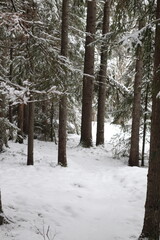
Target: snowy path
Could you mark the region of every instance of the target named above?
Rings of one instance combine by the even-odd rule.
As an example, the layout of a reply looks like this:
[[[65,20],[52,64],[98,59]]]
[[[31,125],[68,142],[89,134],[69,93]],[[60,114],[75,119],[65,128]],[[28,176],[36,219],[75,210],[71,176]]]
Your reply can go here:
[[[35,141],[35,166],[26,166],[26,144],[22,145],[14,143],[10,143],[10,149],[6,152],[0,155],[0,179],[2,194],[3,205],[5,213],[14,223],[1,227],[0,239],[5,240],[69,240],[130,240],[137,239],[142,227],[146,186],[146,179],[147,169],[128,167],[124,161],[113,159],[110,151],[110,147],[107,143],[105,148],[100,148],[83,149],[77,146],[79,139],[77,136],[71,135],[68,142],[68,158],[69,168],[63,168],[56,166],[57,156],[57,147],[52,143],[47,143],[39,141]],[[49,234],[49,238],[45,238],[40,234],[47,231],[48,226],[50,227]]]

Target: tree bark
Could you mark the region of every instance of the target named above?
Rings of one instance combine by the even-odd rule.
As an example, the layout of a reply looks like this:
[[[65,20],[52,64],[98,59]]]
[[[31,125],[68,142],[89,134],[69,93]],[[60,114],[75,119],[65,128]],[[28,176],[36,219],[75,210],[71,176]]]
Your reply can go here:
[[[28,122],[29,108],[28,104],[24,104],[24,117],[23,126],[23,130],[24,134],[28,134]]]
[[[67,126],[67,97],[65,92],[67,88],[66,84],[64,81],[64,92],[60,99],[59,106],[59,129],[58,136],[59,134],[58,151],[58,164],[64,167],[68,166],[67,165],[66,146],[67,139],[66,141],[67,136],[66,132]],[[67,57],[68,53],[68,36],[69,16],[69,0],[63,0],[62,7],[62,21],[61,40],[61,55],[65,57]],[[64,76],[63,75],[63,79],[65,82]]]
[[[101,58],[100,69],[98,79],[99,88],[98,95],[98,104],[97,123],[97,128],[96,143],[97,147],[99,145],[103,145],[104,143],[104,127],[105,113],[105,109],[106,91],[106,79],[107,71],[106,73],[107,67],[107,57],[108,53],[107,48],[108,48],[106,44],[103,41],[101,49]],[[104,4],[103,26],[103,28],[102,32],[103,36],[109,32],[109,25],[110,7],[110,0],[106,0]]]
[[[145,102],[145,107],[144,112],[145,110],[144,117],[143,129],[143,133],[142,148],[142,159],[141,164],[142,168],[144,166],[144,162],[145,148],[146,135],[147,125],[147,121],[146,123],[147,119],[148,103],[149,86],[149,83],[147,83],[146,91]]]
[[[11,42],[10,55],[10,62],[11,60],[9,71],[9,80],[12,81],[13,75],[13,62],[12,64],[13,58],[13,49],[12,44],[12,40],[11,38]],[[13,118],[12,107],[13,106],[9,105],[9,120],[12,124],[13,122]]]
[[[28,121],[29,119],[28,126],[28,148],[27,161],[27,165],[34,165],[33,147],[34,145],[34,109],[35,103],[34,103],[32,98],[31,97],[31,102],[27,103],[29,104],[29,117]]]
[[[160,222],[160,97],[156,95],[159,94],[160,90],[160,70],[159,72],[160,66],[160,26],[158,22],[156,24],[155,46],[154,67],[153,87],[152,94],[152,108],[151,131],[150,148],[149,167],[148,174],[147,195],[146,199],[145,210],[144,223],[142,233],[140,239],[159,240],[160,236],[160,228],[159,230]],[[157,11],[156,18],[159,19],[160,17],[160,1],[157,0]]]
[[[2,208],[2,204],[1,195],[1,191],[0,194],[0,225],[3,225],[4,223],[4,216]]]
[[[94,46],[93,44],[95,31],[96,17],[96,0],[89,1],[89,0],[87,2],[87,24],[86,28],[87,36],[86,34],[85,53],[84,66],[83,87],[82,108],[81,132],[81,137],[80,144],[84,147],[91,147],[92,145],[92,105],[93,91],[94,71]]]
[[[134,98],[133,102],[132,119],[132,124],[131,139],[131,143],[129,161],[129,166],[139,166],[139,132],[140,124],[141,104],[141,88],[143,73],[143,46],[139,45],[137,46],[136,57],[136,71],[134,83]],[[144,27],[144,21],[145,20],[141,19],[139,21],[139,30],[143,28],[141,27]]]
[[[67,98],[68,97],[64,96],[60,99],[59,110],[59,120],[60,118],[59,127],[59,136],[58,153],[58,164],[64,167],[68,166],[67,165],[67,161],[66,148],[66,125],[67,113],[66,108],[67,110]]]
[[[19,143],[23,143],[23,127],[24,113],[24,104],[22,103],[23,104],[19,104],[18,107],[18,128],[21,130],[18,131],[17,142]]]

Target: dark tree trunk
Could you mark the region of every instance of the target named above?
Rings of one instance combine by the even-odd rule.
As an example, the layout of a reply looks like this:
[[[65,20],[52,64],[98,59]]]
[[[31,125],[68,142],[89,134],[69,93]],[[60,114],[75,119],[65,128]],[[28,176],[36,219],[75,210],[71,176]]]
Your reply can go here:
[[[3,225],[4,221],[4,217],[2,207],[1,195],[1,191],[0,193],[0,225]]]
[[[54,140],[55,144],[57,144],[56,134],[53,121],[54,121],[54,106],[53,101],[51,105],[50,116],[50,138],[53,143]]]
[[[45,141],[47,141],[48,137],[49,130],[48,127],[48,121],[46,117],[48,109],[47,110],[48,106],[48,102],[44,101],[42,103],[42,111],[44,118],[42,124],[43,127],[42,128],[43,136]]]
[[[59,110],[59,118],[61,119],[59,123],[59,136],[58,153],[58,164],[64,167],[68,166],[67,165],[66,147],[66,125],[67,113],[66,108],[67,110],[67,98],[68,97],[64,96],[60,99]]]
[[[50,116],[50,138],[53,143],[54,140],[54,135],[53,122],[54,108],[53,103],[53,101],[51,105]]]
[[[134,98],[133,102],[132,119],[132,124],[131,139],[131,143],[129,161],[129,166],[139,166],[139,132],[140,124],[141,104],[141,88],[143,73],[143,46],[139,45],[138,44],[136,55],[136,71],[134,83]],[[144,22],[143,19],[140,19],[139,22],[139,31],[144,26]]]
[[[101,52],[101,58],[100,69],[98,79],[99,88],[98,97],[98,104],[97,123],[97,128],[96,145],[103,145],[104,143],[104,127],[105,113],[105,109],[106,91],[106,79],[107,61],[107,54],[108,56],[107,48],[108,48],[106,44],[104,43],[102,43]],[[104,8],[103,25],[103,30],[102,32],[103,36],[109,32],[109,24],[110,6],[110,0],[106,0],[104,4]]]
[[[0,152],[3,151],[3,145],[5,144],[6,147],[8,147],[8,143],[7,140],[8,142],[6,131],[6,125],[5,120],[6,116],[5,111],[6,98],[5,94],[2,94],[1,92],[0,97],[0,119],[1,123],[0,124],[1,124],[0,129]]]
[[[142,148],[142,158],[141,165],[143,168],[144,164],[144,160],[145,148],[146,135],[147,125],[146,119],[147,120],[148,103],[149,86],[149,84],[147,84],[146,92],[145,101],[145,107],[144,120],[143,129],[143,133]]]
[[[9,120],[12,124],[13,122],[13,118],[12,107],[13,106],[9,105]]]
[[[32,100],[32,99],[31,97],[31,102],[27,103],[29,104],[29,115],[28,122],[29,120],[28,125],[28,150],[27,161],[27,165],[34,165],[33,147],[34,143],[34,108],[35,104]]]
[[[24,104],[24,115],[23,128],[24,134],[28,134],[28,121],[29,123],[28,118],[29,112],[29,108],[28,104]]]
[[[64,93],[60,99],[59,106],[59,130],[58,135],[59,133],[58,152],[58,164],[64,167],[68,166],[67,165],[66,146],[66,141],[67,135],[66,137],[67,121],[67,97],[65,93]],[[65,57],[67,57],[68,53],[68,35],[69,17],[69,0],[63,0],[62,9],[62,22],[61,41],[61,55]],[[64,81],[64,88],[66,92],[66,84]],[[65,82],[64,75],[63,77],[63,78]]]
[[[148,177],[147,194],[145,208],[145,212],[144,223],[142,233],[140,239],[159,240],[160,236],[160,99],[157,95],[160,91],[160,70],[159,72],[160,66],[160,26],[158,21],[156,25],[155,48],[154,72],[153,83],[153,87],[152,94],[153,92],[152,100],[153,98],[152,107],[152,113],[151,128],[150,151]],[[157,14],[156,18],[160,20],[160,1],[157,1]]]
[[[86,34],[85,53],[84,66],[83,87],[82,108],[82,112],[81,133],[81,137],[80,144],[84,147],[91,147],[92,145],[92,105],[93,91],[94,71],[94,45],[92,44],[94,40],[95,29],[96,21],[96,0],[89,1],[89,0],[87,2],[87,24],[86,28],[87,36]]]
[[[10,60],[11,62],[9,72],[9,80],[12,81],[13,73],[13,63],[12,65],[13,57],[13,48],[11,43],[10,54]],[[12,107],[13,106],[9,105],[9,120],[12,124],[13,122],[13,118]]]
[[[23,143],[23,127],[24,113],[24,104],[19,104],[18,107],[18,128],[21,130],[18,131],[17,142],[22,143]]]

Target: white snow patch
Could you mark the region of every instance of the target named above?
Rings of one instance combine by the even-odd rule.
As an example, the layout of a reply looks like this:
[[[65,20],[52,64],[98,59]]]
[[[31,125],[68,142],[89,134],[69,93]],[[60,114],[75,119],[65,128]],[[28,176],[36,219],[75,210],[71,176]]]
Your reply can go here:
[[[47,239],[64,240],[130,240],[137,239],[142,229],[146,186],[146,178],[147,168],[128,167],[124,161],[113,159],[109,142],[113,134],[119,130],[117,126],[106,123],[106,143],[105,147],[93,147],[89,149],[84,149],[78,146],[80,136],[74,135],[68,135],[68,168],[63,168],[57,165],[57,147],[54,143],[35,140],[35,166],[26,166],[26,157],[27,145],[10,142],[10,149],[0,155],[0,178],[3,206],[4,211],[7,217],[11,219],[13,223],[7,225],[1,226],[0,239],[7,240],[44,240],[43,234],[46,234],[48,227],[50,227]],[[96,124],[93,122],[93,135],[95,140],[95,130]]]

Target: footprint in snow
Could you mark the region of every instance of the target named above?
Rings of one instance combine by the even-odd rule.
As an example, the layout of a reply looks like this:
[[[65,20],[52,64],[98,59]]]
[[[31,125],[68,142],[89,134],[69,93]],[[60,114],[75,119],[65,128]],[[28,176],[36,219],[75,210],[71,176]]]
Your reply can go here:
[[[74,211],[70,206],[66,206],[65,205],[64,210],[70,214],[71,216],[75,218],[76,216],[77,218],[77,215]]]

